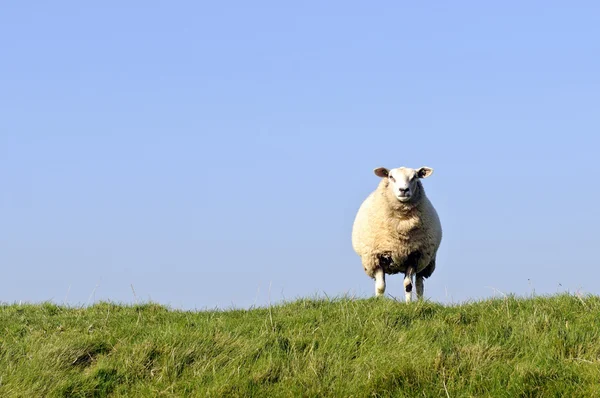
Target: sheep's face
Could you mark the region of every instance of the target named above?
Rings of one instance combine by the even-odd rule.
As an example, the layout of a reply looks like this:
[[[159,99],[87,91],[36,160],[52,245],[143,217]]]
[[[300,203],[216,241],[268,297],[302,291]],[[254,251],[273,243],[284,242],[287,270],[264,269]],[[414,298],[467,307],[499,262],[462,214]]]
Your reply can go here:
[[[381,167],[374,170],[375,175],[388,180],[388,188],[394,197],[401,202],[409,202],[419,194],[420,187],[419,180],[421,178],[425,178],[431,175],[434,169],[423,167],[416,169],[402,167],[389,170],[385,168]]]

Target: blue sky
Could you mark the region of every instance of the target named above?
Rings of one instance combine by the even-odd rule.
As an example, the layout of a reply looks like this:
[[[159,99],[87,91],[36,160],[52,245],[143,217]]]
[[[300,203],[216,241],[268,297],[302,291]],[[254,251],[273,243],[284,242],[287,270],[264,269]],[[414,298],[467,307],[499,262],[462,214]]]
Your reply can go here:
[[[441,5],[409,2],[125,2],[108,1],[96,4],[69,1],[46,3],[26,1],[4,5],[0,12],[0,267],[0,302],[51,300],[81,305],[95,300],[134,301],[133,284],[138,300],[152,300],[180,308],[245,307],[318,294],[372,296],[374,284],[364,273],[349,239],[356,209],[378,182],[373,167],[430,166],[436,171],[423,185],[441,217],[444,234],[435,274],[424,284],[426,297],[443,303],[477,299],[501,293],[546,294],[569,290],[600,294],[600,264],[597,256],[600,188],[597,181],[600,117],[600,5],[595,2],[454,2]],[[389,277],[387,293],[402,297],[402,277]]]

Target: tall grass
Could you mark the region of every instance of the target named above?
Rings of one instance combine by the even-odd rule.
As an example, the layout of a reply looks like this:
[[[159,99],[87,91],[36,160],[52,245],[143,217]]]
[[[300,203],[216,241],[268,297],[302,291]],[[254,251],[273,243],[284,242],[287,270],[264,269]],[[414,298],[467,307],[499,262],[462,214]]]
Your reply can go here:
[[[68,308],[52,304],[0,306],[0,397],[67,396],[205,396],[210,397],[241,396],[446,397],[554,397],[600,396],[600,297],[559,296],[522,299],[510,297],[452,306],[423,302],[408,305],[389,299],[306,299],[267,308],[244,310],[192,312],[174,311],[155,304],[128,306],[104,303],[85,308]]]

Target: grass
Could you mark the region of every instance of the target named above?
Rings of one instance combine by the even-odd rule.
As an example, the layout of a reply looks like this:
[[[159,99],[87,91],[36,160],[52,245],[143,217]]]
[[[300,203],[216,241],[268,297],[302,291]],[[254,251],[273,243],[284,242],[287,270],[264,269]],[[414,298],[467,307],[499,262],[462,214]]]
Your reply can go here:
[[[190,312],[174,311],[155,304],[126,306],[103,302],[86,308],[68,308],[52,304],[0,306],[0,397],[74,396],[79,397],[124,396],[244,396],[443,397],[489,396],[494,397],[600,397],[600,297],[559,296],[522,299],[511,297],[452,306],[423,302],[406,305],[390,299],[305,299],[268,308],[244,310]]]

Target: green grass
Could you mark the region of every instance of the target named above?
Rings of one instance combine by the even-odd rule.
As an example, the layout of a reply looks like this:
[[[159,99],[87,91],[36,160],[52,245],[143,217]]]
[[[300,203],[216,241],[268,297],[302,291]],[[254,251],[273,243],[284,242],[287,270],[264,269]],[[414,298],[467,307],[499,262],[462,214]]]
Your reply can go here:
[[[0,306],[0,397],[77,396],[243,396],[446,397],[490,396],[495,397],[555,397],[600,396],[600,297],[561,296],[520,299],[512,297],[453,306],[424,302],[407,305],[388,299],[307,299],[268,308],[244,310],[192,312],[174,311],[155,304],[132,306],[102,303],[86,308],[68,308],[52,304]]]

